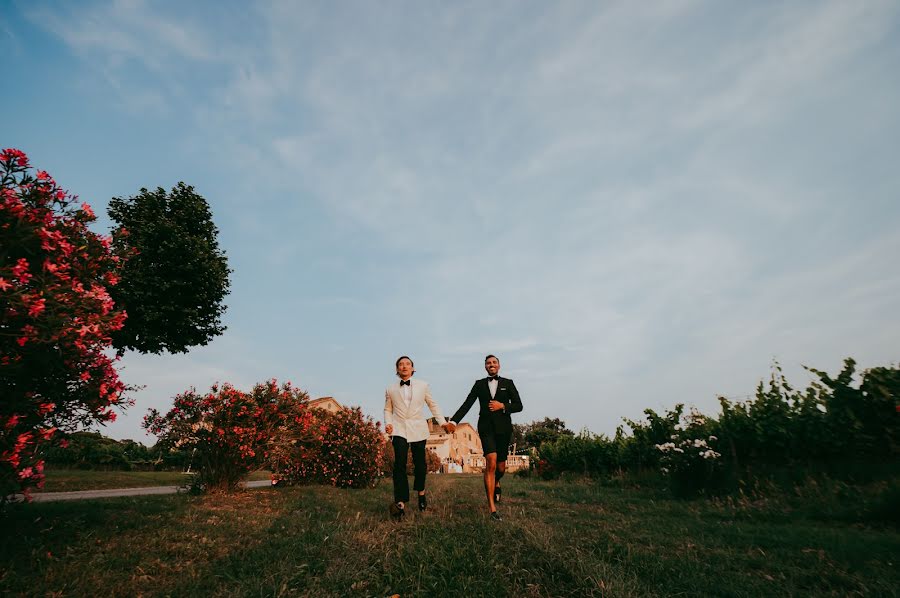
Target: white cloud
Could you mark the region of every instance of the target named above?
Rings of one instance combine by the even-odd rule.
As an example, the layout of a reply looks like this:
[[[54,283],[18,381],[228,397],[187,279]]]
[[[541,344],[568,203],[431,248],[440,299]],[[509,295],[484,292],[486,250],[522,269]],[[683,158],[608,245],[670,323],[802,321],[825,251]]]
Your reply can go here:
[[[451,396],[480,370],[479,357],[496,351],[526,397],[526,420],[557,415],[599,431],[611,431],[619,417],[680,400],[713,402],[715,393],[750,393],[773,357],[831,367],[846,352],[875,360],[891,354],[893,299],[900,282],[887,257],[900,249],[886,230],[895,230],[897,180],[864,175],[857,166],[896,162],[896,78],[887,76],[899,8],[892,2],[724,5],[693,0],[684,2],[541,5],[393,5],[315,6],[282,1],[254,8],[254,18],[224,12],[206,20],[139,2],[94,5],[46,21],[138,115],[185,114],[186,130],[176,137],[217,186],[236,254],[248,265],[238,276],[234,317],[243,337],[194,355],[129,362],[129,376],[152,381],[160,396],[220,375],[250,384],[282,370],[299,370],[325,394],[342,394],[377,414],[386,353],[417,349],[432,383]],[[829,132],[837,147],[825,148],[809,128]],[[866,158],[842,168],[832,167],[845,152]],[[246,35],[230,35],[248,22]]]

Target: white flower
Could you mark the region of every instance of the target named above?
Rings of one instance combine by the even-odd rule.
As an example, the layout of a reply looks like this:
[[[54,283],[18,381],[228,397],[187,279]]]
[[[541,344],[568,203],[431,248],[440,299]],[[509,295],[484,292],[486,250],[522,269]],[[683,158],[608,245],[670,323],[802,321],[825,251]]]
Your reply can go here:
[[[674,447],[674,451],[680,453],[684,454],[684,450],[676,447],[675,449]]]
[[[718,440],[716,436],[712,435],[709,438],[710,441],[716,441]]]

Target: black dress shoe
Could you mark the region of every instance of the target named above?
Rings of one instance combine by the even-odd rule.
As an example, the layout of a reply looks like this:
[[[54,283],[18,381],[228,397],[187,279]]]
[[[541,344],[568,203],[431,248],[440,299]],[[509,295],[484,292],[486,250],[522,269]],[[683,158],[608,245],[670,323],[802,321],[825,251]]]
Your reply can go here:
[[[418,498],[418,505],[419,511],[423,512],[426,510],[427,506],[427,502],[426,495],[419,495]]]
[[[499,512],[496,511],[492,511],[490,515],[491,520],[496,521],[502,521],[502,517],[500,516]]]
[[[390,505],[389,509],[391,516],[395,521],[399,521],[404,517],[405,511],[404,504],[401,502],[395,502]]]
[[[495,502],[500,502],[501,500],[501,496],[502,492],[501,488],[498,484],[496,487],[495,485],[495,494],[494,499],[495,497]]]

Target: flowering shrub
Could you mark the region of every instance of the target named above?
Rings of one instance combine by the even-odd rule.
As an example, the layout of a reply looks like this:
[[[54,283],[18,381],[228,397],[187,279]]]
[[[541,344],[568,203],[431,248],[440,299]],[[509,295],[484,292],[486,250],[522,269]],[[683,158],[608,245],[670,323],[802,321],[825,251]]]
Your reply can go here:
[[[341,487],[359,488],[372,486],[378,477],[378,464],[383,444],[383,438],[377,423],[370,417],[363,415],[360,408],[356,407],[351,409],[343,409],[333,413],[321,411],[316,413],[319,424],[323,430],[323,440],[319,457],[321,481],[326,484]]]
[[[300,439],[313,425],[312,415],[307,407],[308,394],[291,386],[289,382],[279,386],[274,379],[266,383],[256,385],[250,393],[242,392],[227,384],[215,385],[203,396],[192,389],[175,397],[173,408],[164,416],[153,408],[144,419],[144,427],[159,437],[160,444],[175,449],[190,449],[193,453],[193,465],[198,471],[200,487],[207,490],[232,490],[249,473],[261,467],[279,450],[278,439],[286,437],[289,433]]]
[[[126,406],[124,390],[109,354],[110,334],[124,326],[125,312],[115,310],[107,289],[117,283],[120,261],[111,250],[111,239],[88,231],[88,224],[96,220],[90,206],[61,189],[46,171],[31,172],[27,155],[14,148],[0,151],[0,398],[0,504],[12,492],[42,486],[43,477],[40,447],[50,441],[58,428],[68,429],[87,424],[115,420],[114,408]]]
[[[372,486],[379,475],[385,443],[377,422],[362,414],[360,407],[349,409],[342,409],[334,413],[323,410],[314,410],[311,415],[313,419],[312,436],[306,434],[301,438],[297,438],[295,433],[290,433],[278,441],[279,449],[273,453],[272,469],[274,482],[317,482],[338,487],[360,488]]]
[[[717,442],[717,437],[710,435],[708,439],[698,438],[683,438],[676,435],[671,436],[671,442],[655,445],[661,454],[661,472],[670,479],[672,492],[680,496],[691,496],[713,488],[721,454],[713,449],[709,442]]]

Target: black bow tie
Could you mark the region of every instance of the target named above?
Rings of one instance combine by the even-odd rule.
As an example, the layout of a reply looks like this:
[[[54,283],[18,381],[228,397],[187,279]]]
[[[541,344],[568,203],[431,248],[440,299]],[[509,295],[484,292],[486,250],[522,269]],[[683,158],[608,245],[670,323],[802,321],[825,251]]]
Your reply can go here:
[[[500,378],[497,376],[489,376],[488,379],[489,381],[493,380],[494,381],[498,380]]]
[[[407,385],[405,386],[410,386],[411,380],[401,380],[400,383],[401,386]]]

